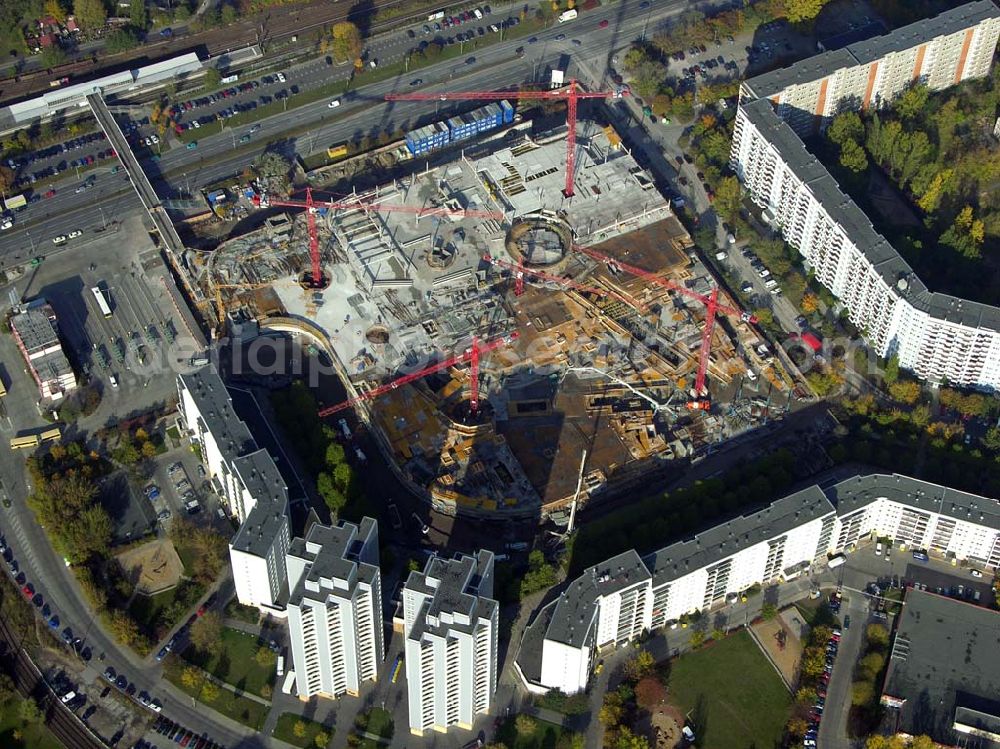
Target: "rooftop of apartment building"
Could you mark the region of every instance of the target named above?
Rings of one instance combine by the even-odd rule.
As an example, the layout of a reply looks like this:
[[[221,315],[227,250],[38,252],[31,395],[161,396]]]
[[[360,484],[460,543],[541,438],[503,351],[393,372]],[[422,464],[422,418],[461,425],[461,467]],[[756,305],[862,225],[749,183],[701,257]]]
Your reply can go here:
[[[316,522],[310,527],[305,538],[294,538],[287,554],[307,561],[307,570],[290,594],[289,603],[298,606],[304,598],[322,603],[330,596],[351,597],[357,583],[372,584],[379,574],[378,566],[364,562],[361,558],[366,545],[373,539],[375,520],[366,516],[358,525],[344,521],[336,526],[326,526]]]
[[[231,547],[239,551],[265,559],[273,547],[276,539],[288,523],[287,504],[280,504],[258,501],[251,510],[243,524],[239,528],[230,543]]]
[[[453,558],[430,557],[422,572],[412,571],[406,582],[406,588],[430,596],[413,624],[409,637],[418,641],[426,634],[444,637],[452,630],[471,632],[480,618],[490,619],[498,608],[497,602],[491,598],[492,592],[493,554],[486,550],[481,550],[474,556],[460,554]],[[468,619],[469,624],[462,624],[454,621],[455,614]],[[481,590],[483,583],[489,589]]]
[[[283,507],[288,501],[288,492],[284,479],[271,455],[262,448],[234,460],[234,466],[247,490],[257,502],[269,501],[277,506]]]
[[[652,574],[654,587],[679,578],[694,571],[709,566],[755,545],[778,537],[807,523],[833,514],[834,508],[819,487],[812,486],[776,500],[755,513],[734,518],[706,530],[690,539],[672,544],[643,558]]]
[[[838,516],[846,516],[881,498],[909,506],[916,510],[938,513],[945,516],[1000,530],[1000,504],[997,500],[971,494],[898,474],[871,474],[849,478],[826,489],[826,496],[836,505]]]
[[[193,372],[177,375],[185,389],[189,391],[197,407],[206,429],[212,434],[226,458],[232,460],[257,450],[256,442],[243,421],[239,419],[233,408],[230,396],[222,380],[214,366],[209,364]]]
[[[59,344],[57,332],[55,326],[55,314],[48,305],[41,305],[12,316],[10,322],[14,331],[29,355],[36,351]]]
[[[1000,18],[1000,10],[992,0],[977,0],[940,13],[934,17],[921,20],[880,36],[854,43],[840,49],[819,54],[785,68],[768,72],[750,79],[743,85],[757,97],[766,98],[777,95],[789,87],[814,82],[839,70],[869,63],[892,53],[906,50],[939,37],[947,36],[971,27],[991,18]]]
[[[842,229],[846,237],[863,253],[885,284],[901,298],[934,318],[960,325],[1000,331],[1000,308],[930,290],[898,252],[874,227],[868,216],[841,189],[823,165],[809,152],[801,139],[777,114],[766,98],[740,104],[741,110],[751,124],[761,132],[795,176],[807,187],[828,214]]]
[[[558,597],[545,638],[577,648],[583,647],[587,642],[593,625],[598,603],[601,598],[613,595],[650,579],[650,573],[635,550],[630,550],[588,568],[565,589]]]
[[[924,591],[909,589],[898,620],[882,692],[884,702],[904,701],[898,709],[897,730],[926,735],[952,745],[957,734],[952,729],[955,723],[1000,734],[1000,704],[997,700],[1000,688],[1000,612]]]

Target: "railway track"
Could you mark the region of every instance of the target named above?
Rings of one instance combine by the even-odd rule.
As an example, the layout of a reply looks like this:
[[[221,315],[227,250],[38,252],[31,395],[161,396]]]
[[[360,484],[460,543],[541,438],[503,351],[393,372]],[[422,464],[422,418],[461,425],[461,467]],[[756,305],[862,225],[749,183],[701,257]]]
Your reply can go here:
[[[40,672],[14,635],[5,620],[0,619],[0,641],[6,643],[8,649],[4,659],[5,670],[10,674],[18,690],[23,696],[34,698],[38,703],[45,717],[45,724],[62,745],[68,749],[106,749],[106,745],[93,734],[89,730],[70,710],[63,705],[42,677]]]

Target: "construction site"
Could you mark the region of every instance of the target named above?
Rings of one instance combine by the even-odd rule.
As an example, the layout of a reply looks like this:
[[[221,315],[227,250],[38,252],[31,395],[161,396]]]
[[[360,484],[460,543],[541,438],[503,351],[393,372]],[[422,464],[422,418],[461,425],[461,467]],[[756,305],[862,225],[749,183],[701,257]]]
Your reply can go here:
[[[646,171],[637,164],[612,128],[580,121],[570,181],[566,178],[567,130],[537,134],[525,121],[454,150],[434,165],[410,162],[411,172],[364,194],[331,196],[316,189],[286,200],[246,185],[245,198],[255,210],[268,211],[264,227],[224,243],[194,266],[195,283],[212,302],[220,327],[242,321],[300,320],[320,329],[353,399],[324,409],[324,416],[351,408],[367,423],[410,486],[442,512],[545,516],[561,523],[574,496],[584,502],[667,461],[695,459],[712,446],[780,414],[781,408],[761,408],[762,400],[785,405],[790,381],[752,328],[753,318],[737,308],[693,251],[691,239]]]

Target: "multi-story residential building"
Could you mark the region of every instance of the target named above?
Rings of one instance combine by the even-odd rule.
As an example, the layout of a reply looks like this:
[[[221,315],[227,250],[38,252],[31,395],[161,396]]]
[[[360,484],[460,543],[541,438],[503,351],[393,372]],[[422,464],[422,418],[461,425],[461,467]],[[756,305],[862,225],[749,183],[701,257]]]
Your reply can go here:
[[[287,612],[297,694],[303,701],[315,696],[335,698],[345,693],[357,696],[363,683],[376,680],[379,665],[384,659],[381,588],[376,520],[365,517],[358,526],[344,521],[335,527],[313,524],[304,538],[295,538],[289,550],[287,560],[288,587],[290,592]]]
[[[430,730],[444,732],[453,726],[470,729],[476,716],[488,712],[497,681],[498,603],[492,599],[494,558],[492,552],[481,550],[476,556],[458,555],[452,559],[430,557],[422,572],[411,572],[403,591],[403,607],[406,672],[410,731],[419,736]]]
[[[987,73],[1000,32],[1000,10],[990,0],[981,0],[877,38],[805,60],[795,66],[753,78],[743,85],[730,158],[751,199],[765,210],[765,217],[781,230],[786,241],[799,250],[808,269],[843,302],[851,319],[881,356],[897,355],[901,365],[928,381],[1000,389],[1000,309],[930,291],[803,144],[799,137],[844,110],[885,104],[916,80],[936,90]]]
[[[58,336],[55,313],[47,303],[33,305],[28,309],[9,318],[14,339],[39,390],[40,398],[48,400],[58,400],[77,388],[75,375],[63,350]]]
[[[188,435],[199,448],[209,476],[230,512],[242,524],[230,544],[230,556],[238,600],[244,605],[278,608],[286,580],[285,561],[290,541],[288,492],[284,481],[274,461],[266,450],[258,447],[249,430],[235,412],[229,393],[214,367],[207,365],[194,372],[177,376],[178,410]]]
[[[524,634],[515,666],[529,690],[540,693],[556,687],[568,694],[584,690],[598,652],[632,641],[644,630],[656,630],[697,611],[704,612],[752,586],[792,579],[836,553],[850,553],[860,541],[880,537],[994,570],[1000,568],[1000,502],[902,476],[877,474],[848,479],[824,490],[813,486],[778,500],[757,513],[733,519],[685,541],[675,543],[642,558],[631,550],[584,571],[559,597],[538,612]]]

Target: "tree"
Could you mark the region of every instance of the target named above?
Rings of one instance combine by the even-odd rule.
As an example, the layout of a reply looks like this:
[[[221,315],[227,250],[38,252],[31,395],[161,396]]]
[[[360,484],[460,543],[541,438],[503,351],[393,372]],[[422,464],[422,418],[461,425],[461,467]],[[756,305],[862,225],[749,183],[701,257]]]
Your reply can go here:
[[[857,681],[852,684],[852,690],[851,697],[852,705],[859,706],[869,705],[872,700],[874,693],[874,687],[872,682],[868,681]]]
[[[64,7],[59,0],[45,0],[44,7],[44,15],[51,16],[56,19],[57,22],[62,23],[66,21],[66,12]]]
[[[827,138],[838,146],[842,146],[847,142],[852,142],[860,144],[865,135],[865,127],[857,112],[850,111],[839,114],[832,120],[827,130]]]
[[[232,25],[238,18],[238,12],[233,6],[227,3],[221,7],[220,14],[220,20],[223,25]]]
[[[317,490],[332,514],[336,514],[340,512],[346,504],[347,499],[343,492],[337,488],[333,479],[330,474],[324,471],[318,474],[317,479]]]
[[[869,647],[883,649],[887,647],[889,643],[889,634],[888,629],[883,625],[874,623],[867,626],[865,634]]]
[[[776,606],[771,603],[764,603],[761,609],[761,619],[767,620],[774,619],[777,615],[778,611]]]
[[[920,115],[925,109],[929,96],[929,90],[927,86],[922,84],[914,84],[905,91],[896,100],[892,106],[894,111],[904,120],[910,120]]]
[[[306,733],[307,727],[304,721],[298,719],[293,726],[293,733],[296,737],[300,738],[304,737]]]
[[[635,656],[627,661],[623,667],[623,675],[625,680],[633,682],[637,682],[645,677],[649,676],[655,667],[655,660],[651,654],[645,650],[640,650]]]
[[[268,647],[259,647],[255,654],[255,661],[261,666],[265,668],[270,668],[276,664],[277,655]]]
[[[158,452],[155,444],[151,441],[147,441],[142,443],[141,453],[143,458],[150,459],[155,458]]]
[[[191,627],[190,634],[190,639],[196,648],[204,653],[217,653],[221,645],[222,625],[221,615],[217,612],[211,611],[198,618]]]
[[[930,214],[934,213],[939,205],[941,200],[944,196],[952,191],[954,184],[954,172],[950,169],[943,169],[934,176],[923,195],[918,199],[917,204],[925,214]]]
[[[791,23],[798,23],[811,20],[817,17],[827,0],[784,0],[787,20]]]
[[[36,700],[32,697],[28,696],[22,700],[18,706],[18,714],[21,720],[26,723],[40,723],[44,715]]]
[[[982,445],[993,452],[1000,452],[1000,428],[994,426],[987,430],[981,440]]]
[[[885,664],[885,656],[877,652],[870,652],[859,661],[858,668],[858,674],[869,681],[873,681],[881,671]]]
[[[613,749],[649,749],[649,741],[643,736],[634,734],[628,726],[621,726],[617,732],[612,743]]]
[[[330,740],[330,735],[326,731],[318,731],[314,738],[314,742],[317,749],[325,749]]]
[[[885,383],[890,385],[896,382],[899,376],[899,358],[897,354],[894,354],[887,360],[883,375]]]
[[[921,735],[913,738],[909,745],[909,749],[936,749],[936,744],[928,735]]]
[[[841,147],[839,161],[840,165],[853,172],[858,173],[866,171],[868,167],[868,161],[867,156],[864,150],[860,145],[853,141],[847,141]]]
[[[181,672],[181,681],[184,686],[190,689],[196,688],[203,678],[203,674],[200,669],[194,666],[188,666]]]
[[[359,57],[362,49],[362,39],[360,31],[356,25],[347,21],[343,21],[334,25],[331,30],[332,38],[331,51],[334,57],[342,63]]]
[[[803,313],[806,314],[812,314],[818,311],[820,301],[817,295],[811,292],[806,292],[803,296],[800,306]]]
[[[0,166],[0,193],[6,194],[10,192],[16,179],[16,176],[13,170],[6,166]]]
[[[137,30],[142,31],[146,30],[149,25],[149,20],[145,0],[131,0],[129,8],[129,17],[131,25]]]
[[[532,716],[525,714],[519,714],[515,720],[515,730],[520,737],[525,738],[534,734],[537,728],[537,724],[535,720]]]
[[[107,18],[107,10],[102,0],[74,0],[73,5],[74,15],[81,28],[85,30],[96,30],[101,28],[105,25]]]
[[[202,688],[200,695],[200,699],[204,702],[211,703],[218,699],[221,693],[220,687],[210,680],[206,680]]]
[[[774,326],[774,319],[772,310],[765,308],[758,308],[753,311],[754,316],[758,319],[759,323],[767,327]]]
[[[916,403],[920,396],[921,389],[919,383],[911,380],[897,380],[888,387],[889,394],[896,401],[909,405]]]
[[[7,703],[17,694],[15,685],[11,677],[5,673],[0,673],[0,705],[3,705]]]
[[[267,700],[271,699],[273,692],[273,690],[270,684],[263,684],[260,689],[260,696]]]
[[[787,731],[792,737],[800,738],[804,736],[808,729],[808,723],[802,717],[793,717],[788,722],[786,726]]]
[[[221,86],[221,73],[216,67],[207,67],[203,79],[203,86],[205,90],[210,91],[217,89]]]
[[[598,715],[599,720],[606,729],[611,729],[618,725],[622,720],[624,716],[624,709],[621,698],[616,692],[610,692],[605,695],[603,703]]]
[[[63,49],[57,43],[43,49],[38,58],[42,66],[48,69],[54,68],[66,62],[66,55]]]
[[[692,647],[696,649],[702,646],[706,639],[706,635],[704,631],[700,629],[692,630],[690,637],[690,643]]]
[[[739,212],[740,206],[740,188],[738,180],[732,176],[727,176],[722,178],[716,186],[714,206],[718,214],[726,218],[730,218],[734,216]]]
[[[824,671],[825,665],[825,660],[822,650],[815,648],[808,648],[803,653],[801,664],[801,669],[804,676],[811,677],[817,677]]]

